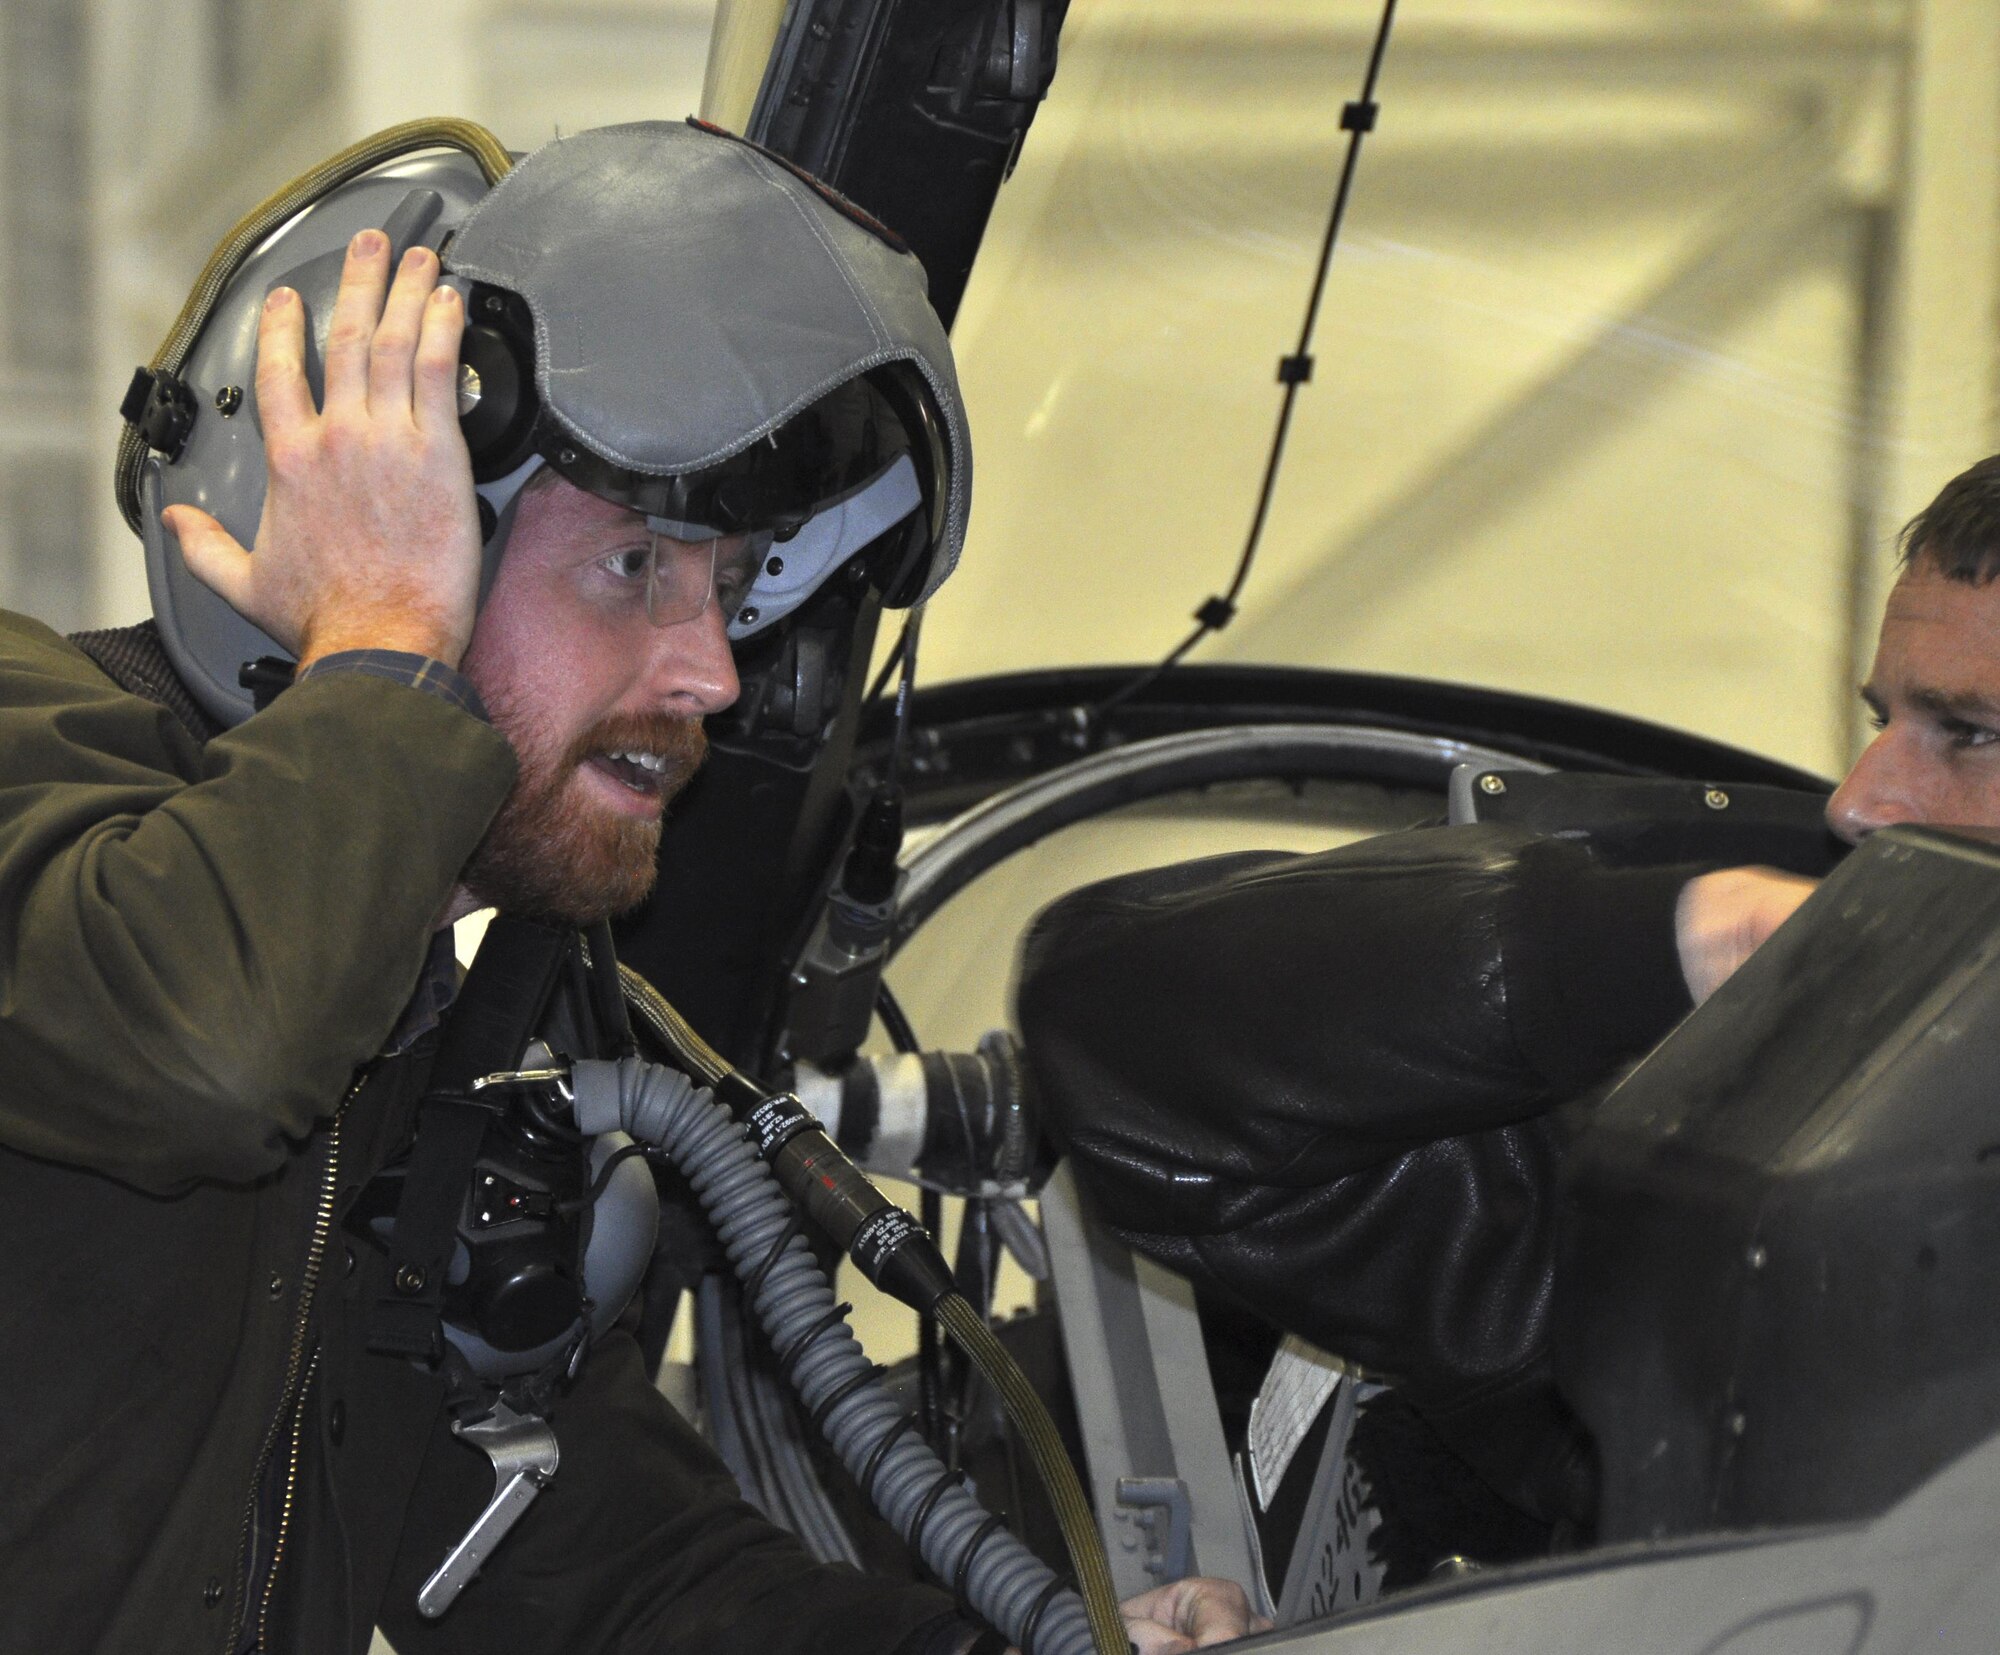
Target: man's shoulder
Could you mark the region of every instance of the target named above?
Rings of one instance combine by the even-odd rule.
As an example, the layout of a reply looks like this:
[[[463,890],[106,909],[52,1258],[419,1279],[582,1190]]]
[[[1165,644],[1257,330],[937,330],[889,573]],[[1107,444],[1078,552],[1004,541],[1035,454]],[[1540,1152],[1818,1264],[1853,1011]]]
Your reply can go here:
[[[24,763],[50,743],[66,752],[87,747],[185,776],[200,766],[200,746],[215,731],[194,722],[203,718],[161,652],[149,625],[66,637],[33,617],[0,609],[0,725],[10,757]],[[188,704],[185,712],[174,704],[174,691]]]
[[[0,672],[72,678],[80,683],[103,682],[106,676],[76,644],[41,621],[21,613],[0,608]]]
[[[156,623],[149,619],[135,625],[73,633],[64,641],[84,654],[118,688],[172,714],[185,733],[199,744],[206,744],[225,728],[200,704],[170,658]]]
[[[29,715],[77,704],[114,703],[133,693],[74,641],[31,616],[0,609],[0,714]]]

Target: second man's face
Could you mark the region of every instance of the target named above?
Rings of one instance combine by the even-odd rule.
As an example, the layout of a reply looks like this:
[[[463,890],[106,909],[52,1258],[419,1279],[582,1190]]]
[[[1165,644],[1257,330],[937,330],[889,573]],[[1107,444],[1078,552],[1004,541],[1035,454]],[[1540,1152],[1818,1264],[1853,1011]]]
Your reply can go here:
[[[1851,841],[1891,823],[2000,827],[2000,581],[1979,585],[1949,579],[1921,555],[1891,591],[1870,676],[1862,692],[1879,732],[1829,802],[1827,816],[1834,831]]]

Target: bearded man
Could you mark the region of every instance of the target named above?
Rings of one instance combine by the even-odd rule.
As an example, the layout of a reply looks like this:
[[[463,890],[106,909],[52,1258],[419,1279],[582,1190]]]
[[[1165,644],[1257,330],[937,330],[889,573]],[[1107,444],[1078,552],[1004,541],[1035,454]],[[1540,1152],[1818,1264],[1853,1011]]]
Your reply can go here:
[[[906,602],[955,556],[969,485],[951,362],[912,256],[849,207],[727,134],[652,125],[578,135],[513,166],[491,141],[486,179],[427,160],[365,174],[248,248],[179,374],[146,374],[126,409],[152,446],[127,501],[150,554],[157,625],[64,640],[25,617],[0,618],[0,1222],[8,1265],[0,1312],[10,1425],[0,1436],[0,1649],[361,1652],[378,1622],[404,1655],[436,1650],[957,1653],[1000,1643],[935,1590],[823,1566],[742,1502],[722,1465],[661,1400],[595,1280],[546,1347],[440,1327],[441,1276],[396,1261],[431,1151],[429,1074],[452,1048],[450,920],[488,904],[554,934],[587,1002],[577,935],[646,894],[665,806],[702,760],[701,721],[737,695],[731,642],[864,549]],[[487,1382],[544,1408],[560,1464],[498,1548],[438,1586],[496,1487],[474,1426],[499,1419]],[[1150,1650],[1216,1642],[1247,1627],[1241,1596],[1191,1584],[1133,1607],[1133,1634]],[[288,685],[252,717],[233,667],[261,646],[291,657]],[[593,1055],[587,1004],[573,1015],[574,1055]]]

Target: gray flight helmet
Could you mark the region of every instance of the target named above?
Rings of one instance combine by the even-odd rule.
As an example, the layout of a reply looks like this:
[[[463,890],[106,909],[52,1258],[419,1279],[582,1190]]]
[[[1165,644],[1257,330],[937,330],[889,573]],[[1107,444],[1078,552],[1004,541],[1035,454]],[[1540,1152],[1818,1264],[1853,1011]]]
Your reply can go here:
[[[459,399],[486,531],[489,582],[523,485],[544,465],[672,534],[762,534],[770,552],[728,630],[737,641],[782,620],[861,551],[892,606],[926,599],[954,568],[970,507],[971,444],[948,341],[928,302],[921,264],[887,229],[781,159],[703,123],[648,122],[588,131],[544,145],[492,181],[472,155],[432,148],[395,158],[325,190],[255,244],[218,288],[174,375],[140,377],[183,411],[169,438],[148,421],[137,380],[126,410],[148,441],[129,505],[146,548],[149,585],[163,645],[202,707],[226,726],[250,716],[254,697],[240,680],[244,664],[287,652],[188,572],[160,511],[181,502],[210,511],[245,547],[254,544],[266,476],[253,379],[262,298],[277,284],[298,290],[309,314],[307,374],[317,398],[334,294],[348,240],[365,227],[385,230],[394,259],[416,244],[434,248],[470,306]]]

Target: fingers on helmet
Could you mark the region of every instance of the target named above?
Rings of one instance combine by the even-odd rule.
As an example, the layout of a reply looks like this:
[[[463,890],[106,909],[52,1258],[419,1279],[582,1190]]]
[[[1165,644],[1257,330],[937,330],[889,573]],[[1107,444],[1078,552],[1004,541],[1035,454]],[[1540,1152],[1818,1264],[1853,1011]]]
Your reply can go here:
[[[417,344],[414,368],[413,404],[417,425],[427,431],[456,430],[459,418],[458,404],[459,360],[465,322],[463,299],[454,289],[439,284],[430,294],[422,309],[421,332]]]
[[[325,408],[330,413],[339,408],[365,404],[368,393],[371,346],[382,313],[388,284],[388,242],[381,230],[363,230],[350,242],[335,301],[325,349]]]
[[[371,414],[378,416],[409,415],[413,389],[413,362],[418,348],[427,300],[436,286],[439,274],[437,257],[428,247],[410,247],[399,266],[371,340],[368,375],[368,403]]]
[[[281,433],[311,420],[315,412],[304,368],[305,326],[304,306],[291,288],[277,287],[268,294],[259,321],[256,379],[259,419],[268,443],[274,432]]]

